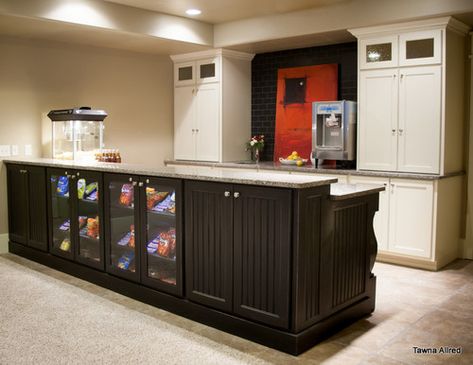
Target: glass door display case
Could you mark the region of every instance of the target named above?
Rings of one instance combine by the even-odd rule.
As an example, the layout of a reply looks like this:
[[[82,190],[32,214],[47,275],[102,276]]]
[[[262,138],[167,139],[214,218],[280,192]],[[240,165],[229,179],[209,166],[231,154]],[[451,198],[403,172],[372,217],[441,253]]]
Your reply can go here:
[[[105,174],[105,218],[107,222],[106,237],[106,267],[107,271],[130,280],[139,281],[140,277],[140,270],[139,229],[135,230],[135,227],[139,227],[139,190],[137,184],[140,178],[117,174]]]
[[[73,240],[73,234],[74,225],[71,226],[72,207],[71,198],[73,187],[71,185],[72,173],[65,170],[53,169],[48,169],[48,179],[49,183],[48,196],[48,201],[50,205],[49,213],[50,235],[50,250],[53,254],[70,259],[74,259]]]
[[[76,260],[90,266],[102,269],[104,268],[103,231],[103,219],[102,188],[101,173],[96,173],[83,171],[75,173],[74,183],[76,192],[73,199],[77,201],[75,215],[78,226],[76,235],[77,241],[75,245],[76,249]]]
[[[80,171],[72,171],[57,169],[48,169],[49,190],[48,190],[50,232],[50,249],[53,254],[80,262],[86,265],[100,269],[104,267],[103,253],[104,241],[102,233],[103,229],[103,207],[101,195],[102,187],[101,174],[96,172]]]
[[[181,184],[180,180],[148,178],[138,184],[141,188],[140,195],[141,214],[142,260],[141,279],[143,283],[152,287],[178,295],[182,295],[181,272],[181,190]]]

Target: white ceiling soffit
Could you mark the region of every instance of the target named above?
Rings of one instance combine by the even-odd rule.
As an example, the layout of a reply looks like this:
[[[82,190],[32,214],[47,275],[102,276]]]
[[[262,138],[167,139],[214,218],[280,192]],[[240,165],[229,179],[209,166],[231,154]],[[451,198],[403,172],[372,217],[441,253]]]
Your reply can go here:
[[[468,13],[473,11],[473,0],[354,0],[336,3],[331,6],[321,7],[282,14],[278,14],[218,24],[214,25],[214,47],[232,48],[247,44],[256,44],[277,39],[291,38],[361,27],[379,25],[442,16]]]
[[[0,15],[0,35],[7,36],[18,37],[37,40],[44,40],[78,45],[82,45],[114,49],[151,54],[167,55],[199,51],[211,48],[190,43],[174,41],[150,36],[146,36],[129,33],[93,28],[93,27],[61,22]]]
[[[197,8],[203,12],[199,15],[191,18],[213,24],[228,22],[242,19],[258,17],[320,7],[353,0],[101,0],[125,5],[179,16],[184,16],[189,17],[185,13],[186,9]]]
[[[213,46],[213,29],[212,25],[198,21],[121,5],[102,1],[82,0],[0,0],[0,15],[15,16],[74,24],[93,27],[100,29],[153,37],[167,40],[190,43],[203,46]]]
[[[309,47],[336,44],[356,41],[356,38],[347,31],[343,29],[342,31],[338,31],[301,36],[289,38],[277,39],[259,42],[237,45],[229,47],[231,49],[243,52],[258,54],[283,50],[304,48]]]

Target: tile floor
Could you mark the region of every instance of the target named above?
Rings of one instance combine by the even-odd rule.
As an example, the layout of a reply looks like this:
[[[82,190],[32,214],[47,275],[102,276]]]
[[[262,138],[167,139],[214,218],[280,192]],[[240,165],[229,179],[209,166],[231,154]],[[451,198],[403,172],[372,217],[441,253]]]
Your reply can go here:
[[[105,301],[105,306],[112,307],[118,305],[130,315],[136,315],[135,321],[144,315],[147,322],[165,323],[167,330],[174,328],[178,334],[186,330],[190,335],[190,340],[199,342],[199,350],[228,355],[238,363],[265,364],[411,364],[473,364],[473,261],[465,260],[458,260],[439,272],[430,272],[386,264],[376,263],[374,271],[378,278],[377,295],[377,308],[372,315],[355,323],[323,342],[298,357],[294,357],[228,334],[144,304],[86,282],[10,254],[0,256],[15,269],[36,271],[39,279],[58,286],[66,284],[83,293],[84,297],[90,296]],[[414,346],[421,348],[438,348],[444,346],[461,347],[462,353],[458,355],[432,354],[419,354],[414,352]],[[215,358],[209,358],[208,363],[220,363]],[[181,363],[178,358],[168,363]],[[9,294],[15,296],[15,290],[10,290]],[[5,358],[13,354],[4,352]],[[4,341],[0,332],[0,342]],[[3,355],[0,351],[0,364]]]

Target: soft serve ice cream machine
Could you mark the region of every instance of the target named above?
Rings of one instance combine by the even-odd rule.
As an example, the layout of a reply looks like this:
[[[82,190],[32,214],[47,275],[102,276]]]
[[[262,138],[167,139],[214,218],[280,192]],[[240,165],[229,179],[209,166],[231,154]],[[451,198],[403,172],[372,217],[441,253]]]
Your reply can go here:
[[[315,167],[315,159],[320,160],[335,160],[350,161],[355,160],[356,156],[356,102],[343,100],[344,101],[318,102],[313,102],[312,107],[312,151],[311,158]]]

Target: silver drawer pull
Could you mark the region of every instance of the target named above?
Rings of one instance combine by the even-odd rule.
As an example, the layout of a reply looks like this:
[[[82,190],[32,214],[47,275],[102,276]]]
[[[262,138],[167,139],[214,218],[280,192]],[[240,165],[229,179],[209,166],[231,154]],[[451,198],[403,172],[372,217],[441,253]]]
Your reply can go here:
[[[234,198],[239,198],[240,197],[240,193],[238,192],[234,192]]]
[[[143,187],[143,182],[139,182],[138,186],[141,187]]]
[[[224,194],[225,197],[230,197],[230,192],[229,191],[225,191]]]

